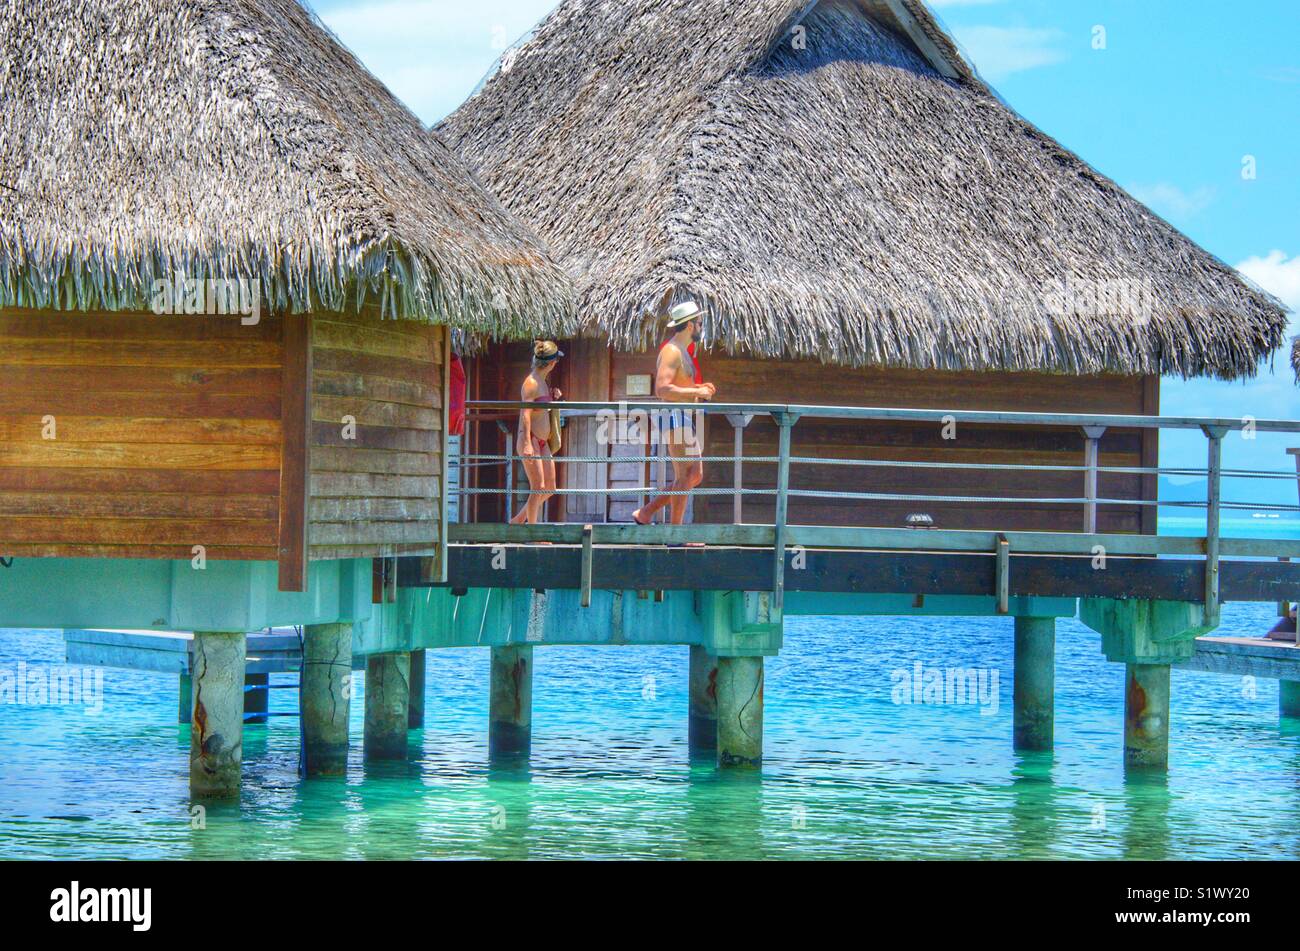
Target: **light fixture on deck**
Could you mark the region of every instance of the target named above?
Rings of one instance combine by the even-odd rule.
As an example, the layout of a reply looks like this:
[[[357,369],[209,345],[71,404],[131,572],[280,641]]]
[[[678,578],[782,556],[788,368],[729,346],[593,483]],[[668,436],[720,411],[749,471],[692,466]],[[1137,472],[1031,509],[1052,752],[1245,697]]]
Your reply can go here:
[[[906,527],[912,529],[932,529],[936,528],[933,517],[926,513],[911,513],[906,518]]]

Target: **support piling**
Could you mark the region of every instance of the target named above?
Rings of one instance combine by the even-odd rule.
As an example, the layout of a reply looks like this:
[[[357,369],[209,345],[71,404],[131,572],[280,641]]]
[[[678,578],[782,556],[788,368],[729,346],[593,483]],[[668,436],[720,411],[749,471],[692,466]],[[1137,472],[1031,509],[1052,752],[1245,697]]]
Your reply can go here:
[[[1053,749],[1054,731],[1054,670],[1055,620],[1050,618],[1015,617],[1013,715],[1013,743],[1015,750],[1046,751]]]
[[[268,721],[269,703],[269,674],[246,674],[244,678],[244,705],[245,723],[254,724],[264,724]]]
[[[404,759],[407,755],[407,734],[409,720],[410,657],[408,652],[389,652],[369,655],[367,662],[365,701],[364,753],[366,759]]]
[[[1300,681],[1279,680],[1279,716],[1290,718],[1300,718]]]
[[[239,797],[242,774],[242,735],[244,700],[245,635],[241,632],[195,632],[191,673],[193,698],[190,753],[190,787],[192,796],[199,798],[235,798]]]
[[[718,741],[717,659],[711,655],[705,647],[693,644],[689,649],[689,680],[688,745],[691,750],[716,750]]]
[[[489,750],[491,756],[523,754],[530,750],[531,736],[533,649],[531,645],[508,645],[491,648],[489,731]]]
[[[424,727],[425,713],[426,667],[426,652],[423,648],[410,651],[410,685],[408,711],[408,726],[413,729]]]
[[[1170,681],[1170,664],[1154,664],[1129,663],[1126,667],[1124,749],[1125,766],[1133,768],[1166,768],[1168,760]]]
[[[763,656],[719,656],[717,660],[717,727],[718,765],[725,767],[756,767],[761,764],[762,752],[764,665]]]
[[[352,625],[345,623],[307,625],[304,630],[304,653],[301,686],[302,729],[304,745],[304,768],[306,775],[342,775],[346,770],[349,747],[349,726],[352,668]]]

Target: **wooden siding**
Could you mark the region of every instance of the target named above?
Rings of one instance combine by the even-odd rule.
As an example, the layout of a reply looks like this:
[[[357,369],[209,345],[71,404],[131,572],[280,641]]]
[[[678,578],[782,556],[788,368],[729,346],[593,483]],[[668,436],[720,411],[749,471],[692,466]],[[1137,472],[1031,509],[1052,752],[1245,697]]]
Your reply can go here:
[[[313,319],[313,347],[309,517],[308,537],[310,558],[375,557],[436,549],[440,536],[445,328],[417,322],[318,313]],[[355,433],[345,432],[344,417],[355,418]]]
[[[33,557],[192,558],[194,545],[203,545],[208,558],[272,559],[276,558],[281,437],[281,324],[270,316],[246,327],[236,317],[162,316],[146,313],[87,313],[0,309],[0,554]],[[42,437],[47,417],[54,421],[53,440]]]
[[[939,410],[991,410],[1159,415],[1157,377],[977,373],[841,368],[810,361],[769,361],[706,353],[700,357],[706,379],[718,385],[718,402],[931,408]],[[879,460],[1054,465],[1082,465],[1083,435],[1065,430],[961,426],[955,440],[943,440],[939,426],[802,419],[793,430],[795,455]],[[1049,497],[1078,498],[1084,494],[1082,473],[799,465],[792,468],[791,489],[1010,498]],[[1081,531],[1082,506],[1020,502],[989,503],[812,499],[796,496],[789,501],[792,523],[900,526],[911,512],[927,512],[943,528]],[[653,375],[654,354],[616,352],[585,370],[570,358],[561,368],[566,396],[579,392],[591,399],[604,380],[611,401],[627,398],[627,375]],[[477,360],[476,399],[514,399],[527,365],[527,349],[508,344]],[[1102,437],[1100,459],[1102,466],[1155,466],[1159,433],[1112,429]],[[1156,509],[1150,506],[1099,506],[1098,531],[1155,533]],[[659,465],[617,462],[618,457],[644,454],[642,447],[615,446],[607,477],[611,488],[638,486],[659,478]],[[1100,475],[1100,497],[1154,500],[1157,494],[1155,476]],[[734,501],[730,494],[692,498],[693,521],[706,523],[732,522]],[[744,433],[746,456],[776,455],[776,428],[769,418],[757,418]],[[732,455],[735,431],[723,417],[708,418],[705,454]],[[776,465],[751,463],[743,467],[746,487],[774,488]],[[746,522],[771,522],[773,500],[753,495],[743,503]],[[705,487],[730,488],[734,482],[731,464],[705,464]],[[605,509],[609,521],[628,521],[639,499],[619,495]],[[494,421],[476,429],[482,451],[501,451]],[[500,470],[475,468],[480,485],[500,486]],[[497,504],[479,501],[479,520],[496,520],[501,513]]]
[[[766,362],[704,355],[705,377],[717,385],[719,402],[761,402],[971,410],[1113,414],[1158,413],[1157,390],[1143,377],[855,370],[799,361]],[[795,455],[894,461],[984,463],[1007,465],[1082,465],[1084,445],[1082,434],[1065,430],[958,425],[955,439],[943,440],[940,423],[912,425],[804,418],[795,425],[792,444]],[[1084,494],[1082,473],[1005,470],[856,467],[807,464],[791,466],[791,489],[947,496],[1022,498],[1042,497],[1077,498]],[[794,523],[903,527],[907,514],[925,511],[940,528],[1081,531],[1083,522],[1082,506],[1012,501],[989,503],[794,498],[789,502],[789,520]],[[1103,466],[1136,467],[1153,462],[1155,439],[1134,430],[1110,430],[1101,438],[1100,461]],[[1098,507],[1098,532],[1155,532],[1154,507],[1112,505]],[[1133,475],[1103,474],[1099,477],[1099,497],[1125,499],[1154,498],[1154,480]],[[777,453],[777,430],[771,419],[756,418],[744,432],[745,455],[770,456]],[[731,496],[701,496],[695,499],[696,522],[731,522],[733,517]],[[710,418],[705,451],[711,455],[730,455],[733,448],[733,428],[723,420]],[[746,487],[774,488],[775,464],[745,465]],[[773,501],[760,496],[745,499],[744,520],[762,522],[772,519]],[[734,477],[729,463],[705,466],[705,487],[729,487]]]

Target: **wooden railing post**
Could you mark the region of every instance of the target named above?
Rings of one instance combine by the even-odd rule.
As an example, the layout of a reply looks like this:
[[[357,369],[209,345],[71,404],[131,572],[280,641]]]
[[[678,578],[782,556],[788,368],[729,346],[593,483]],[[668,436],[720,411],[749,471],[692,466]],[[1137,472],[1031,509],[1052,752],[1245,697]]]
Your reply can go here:
[[[1228,430],[1226,426],[1208,425],[1201,427],[1208,440],[1206,551],[1205,574],[1205,606],[1207,623],[1217,624],[1220,616],[1219,585],[1222,451],[1222,439]]]
[[[438,509],[439,532],[438,541],[438,580],[445,583],[448,577],[449,557],[449,538],[451,483],[451,458],[452,444],[450,411],[452,343],[452,335],[450,327],[443,327],[442,367],[442,403],[440,469]],[[465,471],[461,467],[458,471],[458,477],[463,480]],[[396,566],[394,565],[394,586],[396,583]]]
[[[513,515],[513,505],[515,498],[513,488],[514,466],[514,443],[510,429],[504,422],[498,421],[497,426],[505,438],[505,471],[504,484],[505,494],[504,499],[505,521],[509,522]]]
[[[1099,460],[1099,441],[1107,428],[1103,426],[1085,426],[1081,428],[1086,441],[1085,446],[1085,494],[1084,533],[1095,534],[1097,529],[1098,468]]]
[[[733,523],[738,524],[743,523],[743,465],[744,431],[753,418],[753,413],[744,413],[736,414],[728,413],[727,418],[734,428],[733,475]]]
[[[774,560],[773,599],[774,609],[778,611],[783,609],[785,581],[785,544],[788,507],[789,472],[791,449],[791,430],[797,418],[797,414],[781,411],[772,414],[779,428],[779,454],[776,503],[774,521]]]

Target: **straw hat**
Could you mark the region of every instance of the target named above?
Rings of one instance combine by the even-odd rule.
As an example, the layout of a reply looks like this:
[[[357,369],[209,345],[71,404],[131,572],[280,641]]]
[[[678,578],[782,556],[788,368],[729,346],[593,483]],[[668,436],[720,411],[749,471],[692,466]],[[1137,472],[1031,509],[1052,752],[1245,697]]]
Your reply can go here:
[[[670,311],[667,325],[668,329],[675,329],[703,315],[703,310],[694,301],[689,301],[674,306]]]

